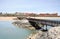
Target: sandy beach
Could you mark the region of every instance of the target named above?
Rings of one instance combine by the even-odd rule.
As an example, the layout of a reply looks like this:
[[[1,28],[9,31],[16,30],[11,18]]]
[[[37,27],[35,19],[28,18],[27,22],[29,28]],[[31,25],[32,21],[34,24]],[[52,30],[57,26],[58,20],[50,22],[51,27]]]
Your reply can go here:
[[[12,20],[17,20],[17,17],[0,17],[0,22],[1,20],[5,21],[3,20],[9,20],[7,21]]]

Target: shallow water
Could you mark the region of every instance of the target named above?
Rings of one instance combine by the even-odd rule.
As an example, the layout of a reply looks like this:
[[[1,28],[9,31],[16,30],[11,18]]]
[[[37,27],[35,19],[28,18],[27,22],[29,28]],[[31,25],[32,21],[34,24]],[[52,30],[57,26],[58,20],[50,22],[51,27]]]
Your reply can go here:
[[[13,25],[12,22],[13,21],[0,21],[0,39],[25,39],[33,32],[30,30],[22,28],[18,28],[18,27]]]

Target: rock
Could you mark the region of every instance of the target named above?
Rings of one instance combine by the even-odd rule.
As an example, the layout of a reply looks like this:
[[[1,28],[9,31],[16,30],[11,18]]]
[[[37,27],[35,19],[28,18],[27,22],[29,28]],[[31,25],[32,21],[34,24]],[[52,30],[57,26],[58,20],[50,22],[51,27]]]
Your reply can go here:
[[[48,32],[49,37],[48,35],[48,37],[51,39],[60,39],[60,27],[52,27]]]
[[[60,27],[53,27],[46,32],[39,31],[39,32],[32,36],[31,35],[31,39],[60,39]]]
[[[36,39],[48,39],[47,32],[40,32],[43,34],[38,33],[38,36],[37,34]]]
[[[42,31],[37,32],[36,34],[32,34],[26,39],[40,39],[41,34],[42,36]]]

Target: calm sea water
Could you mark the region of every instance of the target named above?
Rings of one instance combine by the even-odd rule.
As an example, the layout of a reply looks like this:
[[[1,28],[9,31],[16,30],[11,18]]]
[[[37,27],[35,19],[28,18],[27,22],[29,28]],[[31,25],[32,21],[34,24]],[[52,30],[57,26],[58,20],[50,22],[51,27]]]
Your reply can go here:
[[[19,28],[13,25],[12,22],[13,21],[0,21],[0,39],[26,39],[28,35],[29,36],[32,32],[32,31],[27,29]]]

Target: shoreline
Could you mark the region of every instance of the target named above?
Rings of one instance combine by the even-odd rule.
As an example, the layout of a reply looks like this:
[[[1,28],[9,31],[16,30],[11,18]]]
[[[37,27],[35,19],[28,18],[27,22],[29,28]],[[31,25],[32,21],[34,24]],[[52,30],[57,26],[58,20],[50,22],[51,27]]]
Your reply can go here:
[[[31,30],[35,30],[35,28],[31,26],[29,22],[27,21],[29,20],[19,20],[18,22],[18,20],[12,23],[12,24],[19,27],[26,28]]]
[[[18,22],[15,23],[19,23],[17,24],[18,27],[21,27],[20,25],[22,25],[23,28],[26,28],[31,30],[35,30],[35,28],[30,25],[29,24],[27,25],[27,23],[25,22],[26,20],[25,21],[24,20],[20,20],[21,22],[18,21]],[[0,21],[13,21],[16,20],[16,21],[19,20],[17,17],[0,17]],[[39,35],[42,35],[42,32],[40,31],[39,32],[35,32],[30,34],[26,39],[36,39],[37,36]],[[25,25],[24,27],[23,25]],[[23,22],[22,21],[23,21]],[[18,25],[19,25],[19,26]],[[27,25],[27,26],[26,25]],[[28,25],[29,25],[29,26]]]
[[[28,24],[28,26],[26,22],[25,24],[18,21],[17,22],[13,22],[13,25],[17,26],[21,28],[26,28],[30,30],[34,30],[36,29]],[[42,31],[36,31],[32,33],[25,39],[35,39],[36,37],[36,36],[40,35],[41,36],[42,35]],[[21,21],[21,20],[20,19],[20,21]],[[27,25],[27,26],[26,27],[26,25]]]

